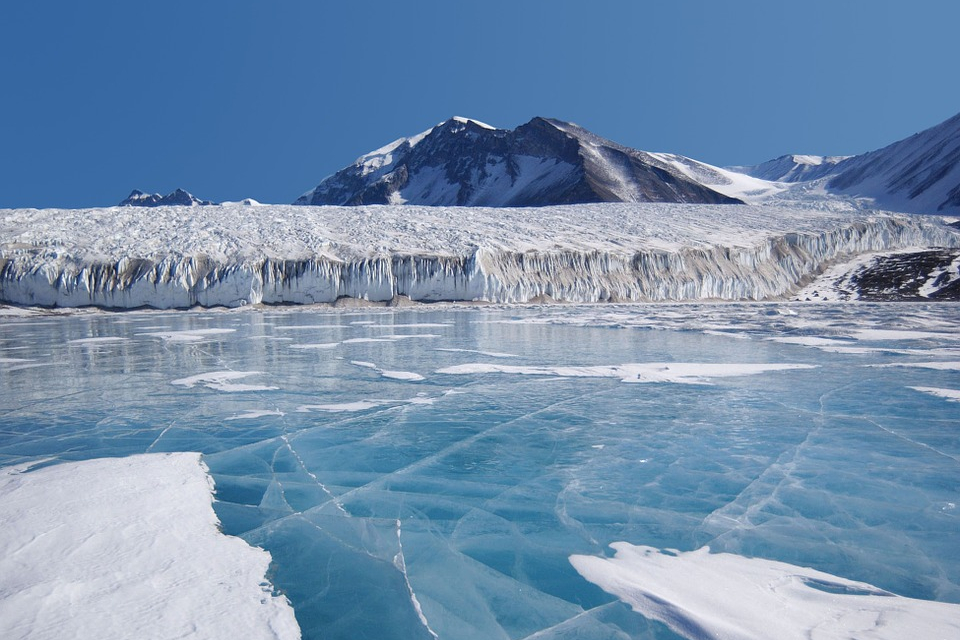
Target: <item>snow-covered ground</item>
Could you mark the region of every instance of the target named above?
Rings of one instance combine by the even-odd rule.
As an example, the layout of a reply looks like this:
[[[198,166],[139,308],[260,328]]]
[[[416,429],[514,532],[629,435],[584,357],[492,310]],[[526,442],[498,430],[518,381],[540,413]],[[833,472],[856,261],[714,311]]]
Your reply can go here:
[[[301,633],[288,600],[275,594],[265,577],[271,554],[218,531],[219,523],[212,507],[212,483],[198,453],[172,453],[86,460],[30,470],[30,465],[0,467],[0,636],[7,639],[70,639],[192,638],[299,639]]]
[[[403,295],[417,301],[461,301],[522,302],[541,299],[570,301],[755,300],[786,297],[831,263],[868,252],[960,245],[960,235],[937,218],[865,212],[840,201],[823,201],[805,206],[728,206],[641,204],[606,204],[504,209],[451,207],[379,206],[359,207],[229,206],[0,211],[0,301],[24,305],[185,308],[195,306],[240,306],[253,303],[330,303],[344,297],[386,302]]]

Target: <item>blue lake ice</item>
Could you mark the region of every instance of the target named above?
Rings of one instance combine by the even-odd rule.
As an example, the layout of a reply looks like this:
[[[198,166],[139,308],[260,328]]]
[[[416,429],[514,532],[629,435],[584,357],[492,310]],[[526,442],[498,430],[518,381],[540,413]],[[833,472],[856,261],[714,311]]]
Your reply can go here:
[[[273,583],[293,604],[304,638],[676,638],[675,631],[640,614],[578,573],[571,555],[613,557],[612,542],[686,552],[700,548],[808,567],[912,598],[960,604],[960,307],[950,304],[819,305],[723,304],[335,310],[291,308],[228,311],[89,313],[0,318],[0,467],[48,458],[66,461],[164,451],[200,451],[217,485],[216,511],[224,531],[271,551]]]

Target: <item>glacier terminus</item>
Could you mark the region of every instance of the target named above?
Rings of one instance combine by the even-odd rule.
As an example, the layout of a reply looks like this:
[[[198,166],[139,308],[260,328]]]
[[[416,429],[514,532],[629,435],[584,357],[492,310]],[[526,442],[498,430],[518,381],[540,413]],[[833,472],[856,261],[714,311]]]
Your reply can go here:
[[[569,302],[628,301],[765,300],[787,298],[832,265],[870,254],[960,246],[960,232],[944,218],[862,211],[843,201],[808,206],[605,203],[535,208],[496,208],[401,206],[330,207],[286,206],[119,207],[81,210],[0,210],[0,302],[53,307],[164,308],[330,303],[346,298],[382,303],[406,299],[419,302],[455,301],[509,303],[549,300]]]

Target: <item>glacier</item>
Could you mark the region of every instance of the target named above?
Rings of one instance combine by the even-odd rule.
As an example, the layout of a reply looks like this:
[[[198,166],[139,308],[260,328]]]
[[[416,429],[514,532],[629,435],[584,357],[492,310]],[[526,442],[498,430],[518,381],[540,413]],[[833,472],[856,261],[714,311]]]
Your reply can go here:
[[[51,307],[167,308],[327,303],[346,298],[382,303],[408,298],[417,302],[472,301],[507,303],[547,300],[578,302],[727,300],[767,300],[787,297],[830,265],[867,253],[919,248],[960,246],[960,234],[938,218],[862,211],[840,201],[803,206],[741,205],[600,204],[518,209],[397,206],[337,207],[275,206],[224,206],[0,211],[0,302]]]

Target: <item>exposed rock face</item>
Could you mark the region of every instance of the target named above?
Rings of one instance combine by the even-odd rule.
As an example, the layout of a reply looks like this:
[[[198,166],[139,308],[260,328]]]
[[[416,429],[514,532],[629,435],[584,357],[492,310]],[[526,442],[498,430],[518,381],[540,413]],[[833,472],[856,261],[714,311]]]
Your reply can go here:
[[[853,275],[852,282],[859,290],[859,299],[871,301],[910,300],[960,300],[960,278],[956,269],[960,264],[960,251],[953,249],[936,249],[925,251],[883,256]]]
[[[215,205],[216,203],[206,200],[201,200],[184,190],[178,188],[173,192],[164,196],[157,194],[147,194],[138,190],[133,190],[129,196],[118,204],[120,206],[138,206],[145,207],[168,206],[204,206]]]
[[[404,138],[359,158],[355,163],[321,182],[319,186],[297,200],[294,204],[311,205],[416,204],[434,206],[480,206],[519,207],[604,202],[650,202],[732,204],[741,202],[695,181],[654,155],[631,149],[599,137],[573,124],[538,117],[513,130],[499,130],[470,119],[452,118],[417,136]]]

